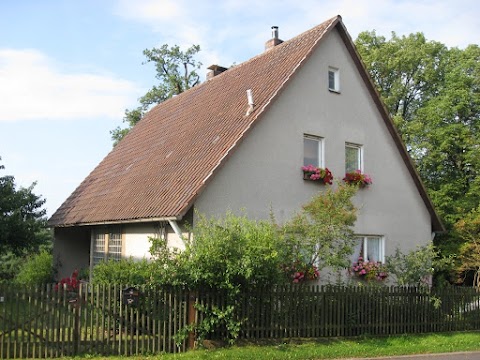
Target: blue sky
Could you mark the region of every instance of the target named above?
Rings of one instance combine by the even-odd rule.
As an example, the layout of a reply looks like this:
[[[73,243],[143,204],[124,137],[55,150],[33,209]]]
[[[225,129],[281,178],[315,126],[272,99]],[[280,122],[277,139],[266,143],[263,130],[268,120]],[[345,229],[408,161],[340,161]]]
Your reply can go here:
[[[143,49],[177,44],[184,48],[197,44],[203,48],[198,58],[203,64],[202,77],[211,63],[226,66],[240,63],[262,52],[272,25],[279,26],[280,38],[286,40],[340,13],[353,40],[363,30],[374,30],[388,38],[393,30],[400,36],[422,31],[429,40],[439,41],[450,47],[463,47],[480,41],[480,2],[476,0],[331,0],[274,1],[230,0],[217,1],[158,0],[0,0],[0,155],[6,168],[0,175],[14,175],[18,185],[26,187],[37,181],[34,192],[45,197],[47,213],[51,215],[112,148],[109,131],[121,124],[124,110],[135,106],[138,98],[156,82],[152,65],[143,65]]]

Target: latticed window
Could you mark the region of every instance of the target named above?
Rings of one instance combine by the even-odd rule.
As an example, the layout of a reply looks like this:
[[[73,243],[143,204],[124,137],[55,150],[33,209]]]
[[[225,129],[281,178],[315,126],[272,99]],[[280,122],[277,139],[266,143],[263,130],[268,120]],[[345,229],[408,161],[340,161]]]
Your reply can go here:
[[[96,265],[102,261],[113,260],[117,261],[122,259],[122,236],[120,228],[99,228],[94,231],[92,237],[92,266]]]
[[[108,259],[119,260],[121,259],[122,251],[122,237],[121,232],[110,232],[109,236],[108,247]]]
[[[105,233],[101,232],[96,232],[94,233],[93,242],[93,248],[92,261],[94,266],[98,264],[100,262],[105,260],[105,237],[106,239]]]

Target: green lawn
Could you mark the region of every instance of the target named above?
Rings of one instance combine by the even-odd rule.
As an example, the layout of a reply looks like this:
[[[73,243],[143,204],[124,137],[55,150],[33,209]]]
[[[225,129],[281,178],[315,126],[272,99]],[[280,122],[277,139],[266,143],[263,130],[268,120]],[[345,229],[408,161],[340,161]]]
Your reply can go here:
[[[159,359],[163,360],[176,359],[186,360],[193,359],[221,359],[238,360],[277,359],[282,360],[331,359],[361,357],[372,357],[428,353],[450,352],[480,350],[480,332],[468,332],[466,333],[451,333],[420,335],[410,335],[386,337],[381,338],[377,337],[373,338],[368,337],[353,339],[344,339],[309,341],[302,342],[298,341],[286,341],[282,343],[267,345],[248,345],[209,350],[202,349],[180,354],[170,354],[148,357],[144,356],[128,358],[133,360],[148,359]],[[125,357],[99,357],[85,356],[89,359],[107,359],[111,360],[118,359],[125,360]]]

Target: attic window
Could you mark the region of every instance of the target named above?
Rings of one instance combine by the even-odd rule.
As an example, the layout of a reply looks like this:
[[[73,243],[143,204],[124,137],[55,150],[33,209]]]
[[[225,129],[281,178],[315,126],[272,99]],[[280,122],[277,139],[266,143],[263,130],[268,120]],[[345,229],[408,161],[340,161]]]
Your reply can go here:
[[[328,86],[329,90],[335,92],[339,93],[340,91],[339,68],[329,67],[328,72]]]

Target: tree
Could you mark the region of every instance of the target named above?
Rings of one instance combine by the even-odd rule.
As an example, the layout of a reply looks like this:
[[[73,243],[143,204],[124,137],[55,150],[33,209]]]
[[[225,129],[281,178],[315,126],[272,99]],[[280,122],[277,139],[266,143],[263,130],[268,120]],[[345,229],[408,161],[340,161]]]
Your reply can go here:
[[[402,253],[397,247],[394,254],[386,257],[386,264],[389,274],[393,275],[397,285],[402,286],[424,286],[430,284],[431,278],[435,271],[439,271],[452,268],[453,257],[446,257],[442,257],[439,252],[434,247],[432,243],[424,246],[418,246],[415,250],[411,250],[406,253]]]
[[[310,202],[304,205],[301,212],[285,225],[286,232],[295,245],[292,251],[296,258],[306,258],[310,264],[316,264],[319,270],[325,267],[329,267],[338,270],[347,268],[351,265],[350,258],[354,251],[355,237],[353,230],[357,217],[357,210],[351,200],[359,187],[345,184],[338,184],[336,189],[328,189],[313,197]]]
[[[23,254],[26,251],[30,251],[37,250],[40,245],[45,243],[49,237],[45,229],[46,225],[46,220],[44,216],[46,212],[42,207],[46,201],[33,193],[35,183],[29,187],[16,189],[14,176],[7,176],[0,177],[0,254],[4,255],[9,251],[17,255]],[[0,170],[4,170],[4,166],[0,165]]]
[[[464,49],[448,48],[439,42],[427,41],[421,33],[398,37],[393,33],[389,41],[373,32],[362,32],[356,41],[359,51],[372,78],[399,130],[426,186],[429,194],[450,233],[437,237],[435,243],[444,255],[460,252],[462,241],[453,230],[455,224],[480,205],[480,79],[480,48],[476,45],[471,45]]]
[[[151,105],[160,103],[173,96],[181,93],[196,85],[200,82],[197,70],[201,68],[201,63],[196,61],[194,57],[200,50],[200,46],[194,45],[189,48],[185,51],[181,51],[179,46],[175,45],[169,48],[167,44],[163,44],[160,48],[146,49],[143,52],[147,59],[146,63],[154,62],[155,66],[157,80],[159,80],[159,84],[152,87],[146,94],[139,98],[140,105],[136,108],[130,110],[126,109],[123,122],[127,124],[127,128],[122,128],[118,127],[110,132],[115,146],[129,131],[144,115]]]
[[[461,244],[458,259],[458,266],[457,270],[461,280],[461,282],[470,275],[473,275],[472,282],[473,286],[480,289],[480,207],[473,210],[463,219],[456,223],[455,228],[464,242]]]
[[[432,41],[428,42],[422,33],[417,33],[399,37],[393,31],[391,39],[387,41],[384,36],[377,36],[375,31],[366,31],[359,34],[355,42],[357,48],[392,117],[395,121],[408,145],[408,134],[402,126],[415,118],[417,110],[423,106],[425,102],[437,95],[437,87],[441,84],[444,74],[444,58],[448,50],[444,44]]]

